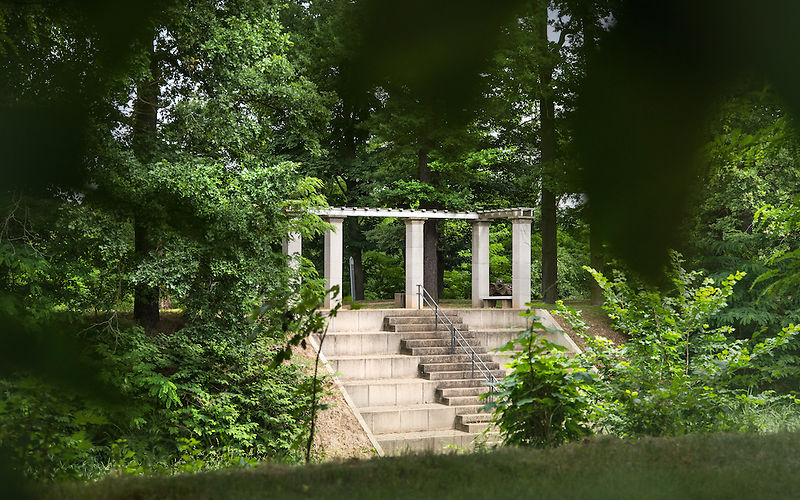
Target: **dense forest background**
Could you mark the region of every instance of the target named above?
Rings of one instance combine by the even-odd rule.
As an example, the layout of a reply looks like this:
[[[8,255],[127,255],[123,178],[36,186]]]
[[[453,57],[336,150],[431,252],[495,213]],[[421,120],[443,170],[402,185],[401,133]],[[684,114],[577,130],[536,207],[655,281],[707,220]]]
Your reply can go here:
[[[677,39],[664,33],[694,33],[694,20],[713,16],[713,8],[687,14],[681,7],[642,10],[617,1],[514,2],[487,12],[479,1],[464,2],[456,9],[414,1],[391,7],[368,1],[285,2],[196,0],[191,2],[0,2],[0,149],[4,153],[0,235],[0,450],[3,469],[42,479],[99,477],[113,472],[164,472],[250,464],[265,460],[300,461],[310,413],[309,374],[298,364],[270,364],[289,341],[320,328],[322,222],[306,209],[328,205],[470,210],[527,206],[538,208],[531,242],[534,300],[552,304],[561,299],[603,302],[603,292],[585,265],[671,304],[683,281],[665,278],[677,258],[681,271],[719,284],[742,270],[701,326],[730,340],[784,338],[768,358],[769,373],[746,386],[788,394],[797,387],[799,346],[785,331],[798,319],[800,171],[791,78],[770,66],[715,73],[730,57],[715,58],[713,42]],[[353,258],[353,274],[346,265],[346,290],[352,282],[355,301],[387,299],[403,288],[403,227],[396,220],[346,219],[345,259]],[[425,287],[442,299],[469,298],[471,227],[457,220],[425,224]],[[510,281],[511,230],[499,222],[491,226],[491,279]],[[306,238],[301,281],[287,265],[280,244],[290,230]],[[740,40],[768,53],[772,38]],[[688,74],[703,91],[686,94]],[[765,22],[787,15],[778,10],[764,13]],[[709,23],[707,39],[712,40],[719,23]],[[642,53],[621,50],[636,41]]]

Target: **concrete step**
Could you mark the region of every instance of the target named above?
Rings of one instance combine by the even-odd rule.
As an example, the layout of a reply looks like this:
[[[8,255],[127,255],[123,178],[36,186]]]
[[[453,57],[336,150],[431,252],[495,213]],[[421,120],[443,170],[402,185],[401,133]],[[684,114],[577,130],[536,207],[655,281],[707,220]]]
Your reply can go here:
[[[407,349],[401,349],[402,352],[415,356],[446,355],[450,355],[450,346],[446,347],[423,347]],[[479,355],[483,354],[484,355],[488,354],[485,348],[478,346],[473,346],[473,350]],[[460,352],[464,352],[458,345],[456,348],[456,353]]]
[[[460,450],[470,451],[474,449],[477,444],[484,444],[488,446],[496,446],[499,441],[499,436],[496,432],[485,435],[478,433],[471,433],[450,429],[452,430],[428,431],[401,433],[393,433],[379,434],[375,436],[387,455],[399,455],[407,453],[421,453],[425,452],[444,453]]]
[[[480,329],[476,329],[474,333],[483,345],[491,346],[493,348],[497,348],[505,345],[510,341],[516,339],[522,331],[518,329],[496,329],[492,330]]]
[[[327,358],[334,371],[340,373],[340,377],[348,379],[409,378],[414,378],[418,376],[419,357],[399,354],[386,354],[384,355],[331,356]]]
[[[505,368],[513,361],[512,356],[516,354],[514,350],[500,354],[494,353],[489,353],[482,359],[489,359],[492,361],[499,363],[501,367]],[[400,352],[404,352],[402,348]],[[412,354],[409,351],[408,354]]]
[[[488,392],[488,388],[484,386],[480,386],[476,387],[466,387],[438,388],[434,391],[437,398],[468,396],[479,396]]]
[[[394,309],[385,312],[385,317],[417,317],[424,316],[422,317],[430,316],[432,317],[434,315],[434,311],[427,309]]]
[[[491,428],[493,429],[496,427],[491,423],[462,423],[458,422],[455,429],[470,433],[482,433]]]
[[[457,353],[455,354],[440,354],[424,355],[418,356],[421,364],[425,364],[436,363],[459,362],[471,362],[471,356],[461,353]]]
[[[328,332],[322,345],[322,352],[326,357],[342,355],[347,356],[366,354],[399,354],[401,351],[401,345],[402,335],[399,333],[382,331],[380,332]]]
[[[455,424],[455,420],[459,408],[434,403],[424,404],[365,407],[359,410],[362,416],[372,432],[376,434],[383,433],[410,432],[433,430],[452,430]]]
[[[480,378],[468,378],[440,379],[436,380],[436,384],[437,390],[441,389],[456,388],[479,388],[487,392],[489,389],[486,384],[486,380],[482,377]]]
[[[475,328],[472,332],[481,344],[489,347],[493,349],[503,346],[510,341],[516,339],[521,331],[519,328],[493,329],[479,329]],[[537,333],[544,335],[546,339],[557,344],[570,348],[563,334],[538,331]],[[523,346],[517,344],[515,349],[520,350]]]
[[[402,339],[406,340],[429,339],[433,340],[450,339],[450,332],[440,330],[437,332],[428,331],[410,332],[402,332]],[[472,343],[475,337],[470,331],[462,331],[462,335]],[[479,343],[476,340],[475,343]]]
[[[443,397],[438,401],[445,405],[452,406],[475,405],[484,405],[487,401],[483,400],[480,395],[474,395],[472,396],[459,396]]]
[[[422,376],[427,379],[434,380],[473,379],[480,383],[485,383],[486,379],[477,370],[474,374],[470,371],[458,370],[456,371],[445,371],[423,372]],[[501,370],[491,370],[491,374],[493,375],[498,379],[502,379],[505,375],[505,370]]]
[[[441,405],[446,407],[455,409],[456,416],[465,415],[483,414],[480,409],[485,405],[482,403],[478,404],[467,405],[457,406],[449,406]]]
[[[449,336],[442,338],[409,339],[405,338],[401,339],[401,348],[406,348],[408,349],[424,347],[445,347],[449,349],[452,341]],[[468,338],[473,347],[477,351],[478,348],[484,349],[486,353],[486,348],[472,341],[472,339]]]
[[[473,364],[468,361],[463,362],[450,362],[428,363],[419,363],[419,370],[425,373],[447,371],[473,371]],[[479,365],[486,370],[500,370],[500,367],[499,363],[489,361]],[[481,376],[479,370],[476,366],[474,369],[477,375]]]
[[[341,380],[348,394],[356,407],[371,407],[387,405],[407,405],[421,403],[432,403],[436,402],[435,390],[438,382],[419,378],[396,378],[392,379],[362,379],[358,380],[346,379]]]
[[[430,315],[428,316],[414,316],[392,317],[386,317],[384,322],[388,325],[422,324],[434,324],[438,321],[441,327],[442,321],[447,322],[442,318],[437,320],[435,316]],[[449,318],[452,323],[460,328],[460,325],[463,324],[463,320],[459,317],[451,317]]]
[[[450,330],[440,323],[438,325],[433,322],[428,323],[388,325],[387,331],[402,332],[414,332],[429,331],[427,332],[440,331],[446,333]],[[468,327],[456,324],[456,328],[463,333],[468,331]]]
[[[463,424],[476,423],[486,423],[492,421],[492,414],[488,412],[462,412],[458,414],[457,423]]]

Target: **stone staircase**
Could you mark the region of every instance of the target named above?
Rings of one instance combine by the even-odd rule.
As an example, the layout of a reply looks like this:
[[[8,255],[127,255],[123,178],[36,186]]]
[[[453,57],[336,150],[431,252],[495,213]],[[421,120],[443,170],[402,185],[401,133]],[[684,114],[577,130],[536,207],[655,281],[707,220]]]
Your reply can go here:
[[[375,438],[387,454],[398,454],[407,451],[441,451],[449,447],[471,449],[477,440],[495,441],[497,433],[482,434],[489,426],[490,414],[479,411],[485,402],[478,398],[487,391],[486,380],[477,369],[473,371],[469,356],[458,348],[455,354],[450,353],[450,333],[439,323],[438,328],[432,311],[398,310],[386,313],[382,331],[370,332],[333,331],[328,333],[322,349],[333,369],[340,374],[340,381]],[[496,378],[501,379],[506,373],[461,319],[448,313],[450,318]]]
[[[404,353],[420,357],[419,369],[423,378],[437,381],[435,392],[436,401],[447,406],[456,407],[455,429],[472,434],[481,433],[488,428],[491,414],[478,411],[486,403],[479,397],[487,392],[487,383],[484,375],[474,368],[469,356],[456,344],[455,353],[451,354],[451,339],[449,333],[441,324],[433,328],[433,335],[429,334],[431,325],[436,323],[434,315],[415,318],[387,317],[386,322],[389,329],[407,328],[407,325],[426,325],[425,338],[407,339],[401,340],[401,347]],[[451,314],[449,319],[460,331],[475,353],[483,359],[485,365],[499,381],[505,374],[498,362],[491,360],[491,355],[459,317]]]

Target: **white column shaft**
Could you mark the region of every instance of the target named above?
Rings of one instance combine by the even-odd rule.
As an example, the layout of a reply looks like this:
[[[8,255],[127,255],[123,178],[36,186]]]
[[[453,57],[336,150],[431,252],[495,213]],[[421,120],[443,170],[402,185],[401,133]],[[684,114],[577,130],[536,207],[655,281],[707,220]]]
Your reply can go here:
[[[475,221],[472,226],[472,308],[478,308],[482,307],[482,297],[489,295],[489,229],[490,225],[489,221]]]
[[[296,271],[299,270],[300,264],[300,258],[302,255],[302,237],[299,233],[291,232],[283,242],[283,253],[288,256],[288,262],[290,267]]]
[[[325,296],[324,303],[324,307],[328,308],[332,308],[341,303],[343,294],[342,285],[343,249],[343,218],[331,217],[326,220],[333,227],[326,230],[324,238],[324,278],[326,282],[326,290],[338,285],[339,289],[338,294],[334,297],[330,293]]]
[[[425,219],[406,219],[406,232],[405,273],[406,279],[405,292],[406,308],[413,309],[419,308],[418,285],[423,285],[424,271],[424,258],[423,231]]]
[[[531,301],[531,218],[516,218],[512,220],[512,308],[525,308],[527,303]]]

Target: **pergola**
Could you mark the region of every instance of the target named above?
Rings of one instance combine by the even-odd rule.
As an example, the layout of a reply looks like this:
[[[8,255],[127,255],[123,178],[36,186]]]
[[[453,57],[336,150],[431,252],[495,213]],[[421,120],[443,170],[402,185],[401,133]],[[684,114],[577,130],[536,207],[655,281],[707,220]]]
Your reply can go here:
[[[406,227],[405,280],[406,308],[418,309],[418,301],[412,299],[417,293],[417,286],[423,284],[424,264],[423,229],[427,219],[464,219],[472,222],[472,307],[482,308],[484,298],[489,297],[489,226],[494,219],[507,218],[512,220],[512,308],[523,308],[531,299],[531,226],[534,208],[518,208],[474,211],[470,212],[412,209],[333,207],[311,211],[331,224],[324,237],[324,276],[328,288],[338,285],[342,290],[343,248],[343,222],[346,217],[391,217],[404,219]],[[302,237],[296,233],[290,233],[284,244],[284,252],[296,263],[296,255],[302,254]],[[326,296],[324,306],[330,308],[341,302],[341,293],[336,297]]]

